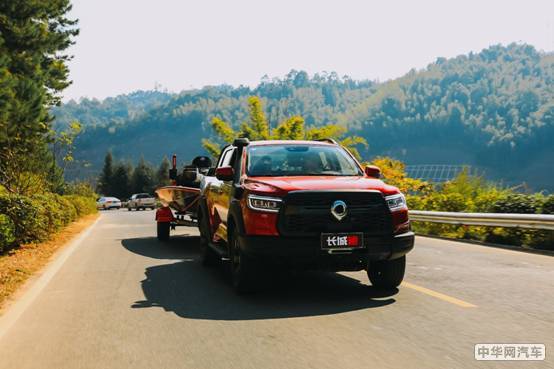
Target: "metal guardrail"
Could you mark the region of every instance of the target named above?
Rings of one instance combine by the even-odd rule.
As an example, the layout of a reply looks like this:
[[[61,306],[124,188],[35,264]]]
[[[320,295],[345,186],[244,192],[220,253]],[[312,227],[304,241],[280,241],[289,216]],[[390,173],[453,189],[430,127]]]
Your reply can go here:
[[[422,211],[409,211],[410,219],[414,221],[418,221],[462,225],[486,226],[505,227],[511,227],[548,230],[554,230],[554,215],[530,214],[483,213],[470,213],[448,212]]]

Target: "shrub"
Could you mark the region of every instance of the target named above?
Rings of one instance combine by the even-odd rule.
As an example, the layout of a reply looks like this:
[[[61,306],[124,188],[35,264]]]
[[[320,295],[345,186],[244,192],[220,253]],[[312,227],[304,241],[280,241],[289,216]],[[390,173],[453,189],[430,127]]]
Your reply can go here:
[[[465,198],[462,194],[458,193],[435,193],[425,198],[425,206],[430,210],[452,212],[460,212],[467,211],[473,207],[473,203],[470,198]]]
[[[544,214],[554,214],[554,195],[547,196],[543,204],[541,213]]]
[[[87,197],[75,195],[68,195],[63,197],[67,199],[67,200],[71,202],[75,208],[78,216],[82,216],[94,213],[97,211],[96,206],[96,202],[94,197]]]
[[[58,205],[62,210],[61,216],[63,220],[64,225],[68,224],[77,219],[78,217],[78,213],[75,205],[65,196],[61,196],[57,195],[54,200],[60,205]]]
[[[504,199],[508,196],[509,192],[505,190],[499,190],[495,188],[490,189],[482,192],[477,195],[474,200],[474,212],[482,212],[484,213],[493,212],[493,208],[496,203]]]
[[[535,195],[517,194],[513,193],[506,196],[506,197],[498,199],[491,207],[491,211],[495,213],[509,213],[532,214],[538,213],[542,205],[542,203],[540,195]]]
[[[0,197],[0,252],[23,243],[40,242],[48,239],[50,235],[81,216],[97,212],[94,198],[75,195],[63,196],[51,193],[36,194],[31,197],[1,192]]]
[[[76,195],[84,197],[94,198],[94,199],[98,197],[93,187],[87,182],[72,182],[67,184],[64,194],[69,195]]]
[[[462,212],[517,213],[532,214],[539,213],[554,214],[554,195],[546,196],[539,194],[519,194],[507,189],[503,189],[478,177],[469,176],[466,172],[463,172],[453,180],[442,185],[436,186],[435,191],[425,194],[413,194],[407,198],[410,209],[417,210]],[[554,232],[550,231],[533,230],[512,228],[465,226],[420,222],[414,222],[413,227],[416,232],[423,234],[427,234],[458,238],[467,238],[483,240],[490,242],[539,248],[554,249]]]
[[[15,239],[15,232],[14,225],[10,218],[6,215],[0,213],[0,254],[7,249],[14,243]]]
[[[425,197],[416,195],[406,195],[406,198],[409,209],[414,210],[426,210],[424,204],[425,206]]]
[[[50,233],[57,231],[66,224],[63,218],[63,212],[58,203],[54,201],[54,194],[41,194],[32,196],[32,203],[37,212],[37,219],[40,224],[35,231],[35,241],[41,241],[47,239]]]
[[[13,194],[4,194],[0,196],[0,212],[11,220],[14,226],[14,235],[15,239],[12,244],[18,245],[23,243],[36,241],[36,233],[41,227],[41,219],[39,219],[39,213],[37,209],[33,204],[30,198],[25,196]]]

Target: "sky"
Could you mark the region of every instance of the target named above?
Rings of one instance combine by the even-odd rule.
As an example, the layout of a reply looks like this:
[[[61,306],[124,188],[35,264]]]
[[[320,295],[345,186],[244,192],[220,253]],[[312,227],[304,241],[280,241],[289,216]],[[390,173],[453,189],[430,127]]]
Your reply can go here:
[[[101,99],[137,90],[164,89],[175,92],[207,85],[227,84],[255,86],[263,76],[282,77],[292,69],[304,70],[311,74],[324,71],[332,71],[358,79],[385,80],[402,76],[412,68],[421,69],[439,57],[452,57],[472,51],[477,52],[493,44],[528,43],[540,50],[549,52],[554,50],[554,0],[269,0],[73,0],[72,18],[79,18],[80,34],[68,52],[75,57],[69,64],[72,85],[64,91],[64,101],[85,97]]]

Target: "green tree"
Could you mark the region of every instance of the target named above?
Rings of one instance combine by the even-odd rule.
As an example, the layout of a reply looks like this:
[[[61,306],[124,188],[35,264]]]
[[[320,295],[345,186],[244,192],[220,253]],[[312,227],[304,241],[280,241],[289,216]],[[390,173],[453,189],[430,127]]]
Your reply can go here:
[[[69,0],[38,1],[34,0],[0,1],[0,183],[10,192],[21,192],[20,181],[28,176],[34,177],[39,176],[46,177],[48,169],[43,166],[41,172],[36,172],[32,160],[47,142],[51,119],[47,108],[60,102],[60,92],[69,85],[67,63],[70,57],[63,52],[73,43],[72,38],[77,35],[76,21],[66,17],[71,7]]]
[[[144,159],[144,157],[141,157],[139,163],[134,169],[132,177],[131,186],[133,193],[140,193],[144,192],[147,193],[151,193],[155,185],[155,179],[154,172],[152,168]]]
[[[169,177],[170,162],[166,156],[165,155],[156,173],[156,183],[158,187],[165,186],[169,185],[170,182]]]
[[[270,133],[268,121],[264,112],[262,103],[260,98],[256,96],[248,97],[249,119],[241,124],[238,131],[234,130],[230,124],[217,117],[212,118],[211,126],[219,140],[225,143],[231,143],[236,137],[244,137],[254,140],[266,140],[270,139],[277,140],[314,140],[328,138],[337,139],[339,143],[347,148],[359,159],[360,155],[357,149],[358,144],[367,147],[367,143],[364,138],[356,136],[349,136],[345,137],[346,132],[346,128],[335,124],[330,124],[318,127],[313,126],[306,129],[304,118],[300,116],[293,116],[283,121]],[[220,145],[215,141],[208,139],[203,139],[202,143],[204,147],[212,156],[217,157],[220,151]]]
[[[51,144],[49,148],[52,154],[50,155],[51,159],[50,170],[48,174],[48,179],[50,183],[50,187],[53,192],[62,193],[66,190],[65,176],[65,172],[68,166],[74,162],[73,153],[75,149],[74,142],[76,138],[80,133],[82,128],[80,123],[76,121],[72,121],[66,129],[58,132],[51,130],[50,137]]]
[[[74,158],[73,154],[75,149],[74,142],[77,137],[81,132],[82,128],[81,124],[77,121],[72,121],[65,130],[57,132],[53,130],[51,131],[52,143],[52,150],[55,163],[61,167],[64,172],[67,167],[70,163],[74,162]]]
[[[115,165],[112,180],[112,189],[110,195],[116,197],[120,199],[127,199],[131,195],[132,177],[133,169],[131,164],[121,162]]]
[[[249,115],[249,119],[247,122],[243,122],[241,126],[241,137],[245,137],[254,140],[265,140],[269,139],[270,135],[270,131],[269,126],[263,107],[262,103],[260,98],[256,96],[250,96],[248,99]]]
[[[113,163],[113,159],[111,151],[108,151],[105,156],[103,169],[98,181],[98,190],[101,194],[106,195],[110,195],[113,191],[113,180],[114,172]]]

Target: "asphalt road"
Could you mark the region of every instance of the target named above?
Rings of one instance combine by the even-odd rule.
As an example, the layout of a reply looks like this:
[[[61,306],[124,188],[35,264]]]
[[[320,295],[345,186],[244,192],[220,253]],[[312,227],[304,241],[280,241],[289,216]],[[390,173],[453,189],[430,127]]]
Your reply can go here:
[[[80,242],[75,243],[57,264],[50,266],[44,277],[0,318],[0,368],[20,369],[29,368],[316,368],[554,368],[554,258],[455,242],[418,237],[413,253],[409,254],[406,281],[398,290],[382,293],[371,288],[364,272],[348,273],[312,273],[283,275],[268,281],[264,292],[241,298],[234,294],[222,269],[205,269],[200,265],[196,229],[180,228],[169,243],[160,243],[155,239],[154,212],[107,211]],[[545,343],[547,360],[539,362],[484,362],[474,360],[474,344],[497,343]]]

